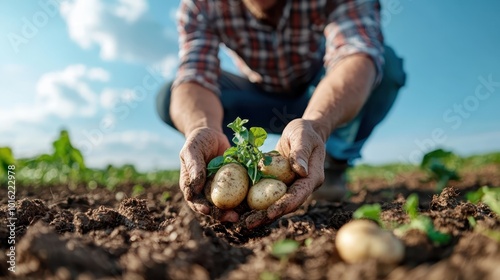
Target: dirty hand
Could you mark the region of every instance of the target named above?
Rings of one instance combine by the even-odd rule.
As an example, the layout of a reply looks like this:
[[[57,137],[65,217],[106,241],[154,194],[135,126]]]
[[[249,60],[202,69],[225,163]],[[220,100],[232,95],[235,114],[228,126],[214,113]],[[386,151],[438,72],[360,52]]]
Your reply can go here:
[[[211,128],[199,128],[194,130],[186,137],[186,141],[180,153],[181,166],[180,169],[180,187],[189,206],[194,211],[207,215],[211,215],[216,219],[222,221],[236,222],[239,218],[238,214],[233,211],[223,211],[211,205],[206,199],[203,191],[206,181],[206,167],[209,161],[219,155],[222,155],[225,150],[230,147],[229,141],[223,133]]]
[[[311,193],[323,183],[324,179],[325,144],[320,135],[313,128],[311,121],[300,119],[295,119],[286,126],[278,143],[276,149],[284,156],[289,158],[292,170],[300,176],[288,189],[285,195],[266,210],[258,211],[246,218],[245,222],[248,228],[253,228],[263,224],[268,223],[282,216],[295,210],[304,203]]]

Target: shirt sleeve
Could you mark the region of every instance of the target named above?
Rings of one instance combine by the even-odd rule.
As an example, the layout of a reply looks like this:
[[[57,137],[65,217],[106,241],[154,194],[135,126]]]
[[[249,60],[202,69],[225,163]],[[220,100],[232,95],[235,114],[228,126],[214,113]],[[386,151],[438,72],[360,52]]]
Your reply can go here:
[[[209,1],[202,1],[182,0],[180,4],[177,16],[179,39],[179,58],[180,60],[178,70],[173,84],[172,89],[183,83],[190,82],[195,82],[219,95],[220,91],[217,82],[220,72],[220,63],[218,55],[220,39],[215,33],[210,24],[210,16],[212,7],[210,7]]]
[[[338,0],[337,5],[329,15],[328,19],[328,23],[325,29],[326,47],[324,60],[326,69],[330,70],[336,66],[339,61],[348,56],[355,54],[365,54],[371,58],[376,68],[376,75],[375,86],[381,81],[383,73],[382,69],[384,62],[383,54],[384,50],[383,43],[383,37],[380,24],[380,4],[378,0]]]

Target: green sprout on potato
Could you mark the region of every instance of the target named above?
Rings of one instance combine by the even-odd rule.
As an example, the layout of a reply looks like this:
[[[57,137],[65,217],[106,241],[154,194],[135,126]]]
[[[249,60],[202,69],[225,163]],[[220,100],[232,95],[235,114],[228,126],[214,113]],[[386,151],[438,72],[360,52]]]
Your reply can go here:
[[[267,137],[267,133],[263,128],[257,127],[252,127],[248,130],[244,125],[249,121],[246,119],[240,119],[238,116],[233,122],[227,125],[230,128],[234,131],[234,136],[232,140],[235,145],[225,151],[223,155],[215,158],[210,161],[207,167],[209,172],[209,176],[216,173],[223,165],[234,162],[243,165],[247,170],[249,176],[253,183],[255,183],[263,177],[263,173],[259,170],[258,166],[260,161],[263,160],[265,165],[270,165],[272,158],[269,156],[265,156],[259,149],[264,143]]]

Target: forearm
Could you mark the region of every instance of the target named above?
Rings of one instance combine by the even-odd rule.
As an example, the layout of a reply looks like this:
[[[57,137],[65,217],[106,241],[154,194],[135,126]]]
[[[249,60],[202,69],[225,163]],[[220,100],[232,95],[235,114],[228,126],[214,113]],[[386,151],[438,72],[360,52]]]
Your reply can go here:
[[[303,116],[303,119],[312,121],[314,129],[319,133],[324,141],[326,141],[331,132],[337,127],[348,122],[355,117],[369,96],[372,86],[375,80],[376,72],[374,65],[371,59],[363,55],[354,55],[346,57],[336,67],[332,69],[318,85],[309,103]]]
[[[218,131],[222,132],[223,109],[219,99],[216,94],[197,84],[188,82],[181,84],[173,89],[171,97],[170,112],[172,120],[177,129],[185,135],[187,135],[195,129],[203,127],[209,127]]]

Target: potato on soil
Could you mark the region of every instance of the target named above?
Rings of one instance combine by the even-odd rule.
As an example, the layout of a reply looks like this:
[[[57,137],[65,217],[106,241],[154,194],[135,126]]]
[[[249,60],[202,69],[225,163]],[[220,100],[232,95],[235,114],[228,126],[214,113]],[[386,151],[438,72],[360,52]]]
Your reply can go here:
[[[264,165],[264,161],[262,159],[259,163],[259,168],[263,174],[267,175],[271,175],[275,177],[279,180],[283,182],[287,185],[291,184],[295,178],[295,173],[291,169],[290,163],[289,163],[288,159],[283,156],[279,154],[280,153],[275,151],[273,152],[265,153],[264,156],[271,156],[272,160],[269,166]]]
[[[355,220],[346,224],[340,228],[336,236],[335,244],[341,258],[348,263],[352,263],[361,262],[370,259],[374,259],[383,264],[397,264],[403,259],[405,248],[401,240],[394,236],[390,231],[382,229],[374,222],[367,220]]]
[[[216,173],[210,185],[207,186],[208,190],[205,190],[205,194],[208,200],[221,209],[232,209],[239,205],[245,198],[248,192],[249,184],[249,178],[247,174],[247,170],[241,165],[236,163],[230,163],[221,167]]]
[[[248,193],[247,200],[249,207],[255,210],[265,210],[271,205],[279,199],[285,194],[287,190],[287,186],[282,181],[274,179],[262,179],[251,187]]]

